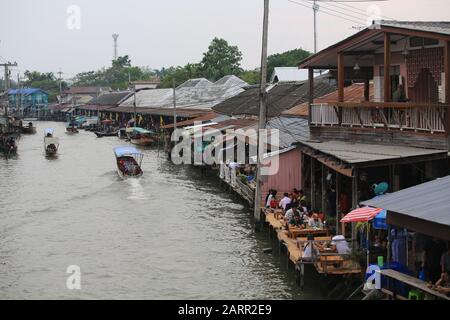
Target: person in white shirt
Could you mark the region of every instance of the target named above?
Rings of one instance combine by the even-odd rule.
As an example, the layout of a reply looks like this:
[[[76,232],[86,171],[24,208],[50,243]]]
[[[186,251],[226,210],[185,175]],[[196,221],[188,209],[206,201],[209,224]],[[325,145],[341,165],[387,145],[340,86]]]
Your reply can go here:
[[[293,204],[291,208],[288,210],[286,212],[284,216],[285,221],[288,223],[294,218],[294,213],[298,211],[297,209],[297,205],[295,204]]]
[[[267,198],[266,205],[267,208],[270,208],[270,205],[271,201],[273,198],[274,197],[272,192],[271,190],[271,194],[270,192]]]
[[[331,249],[339,254],[350,254],[351,252],[351,250],[348,244],[348,243],[343,235],[337,235],[332,238],[331,247]]]
[[[286,205],[291,203],[291,199],[289,197],[288,193],[284,193],[284,197],[280,200],[280,203],[279,203],[283,210],[286,210]]]
[[[323,224],[317,213],[314,213],[309,221],[309,227],[315,229],[321,229],[323,228]]]

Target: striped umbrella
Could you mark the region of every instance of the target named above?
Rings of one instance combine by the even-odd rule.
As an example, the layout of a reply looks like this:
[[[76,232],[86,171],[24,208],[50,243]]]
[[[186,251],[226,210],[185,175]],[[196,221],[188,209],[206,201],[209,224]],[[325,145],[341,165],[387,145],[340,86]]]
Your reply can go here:
[[[352,222],[367,222],[375,218],[379,213],[383,211],[383,209],[379,208],[366,207],[362,207],[351,211],[342,219],[341,218],[341,222],[345,223]]]

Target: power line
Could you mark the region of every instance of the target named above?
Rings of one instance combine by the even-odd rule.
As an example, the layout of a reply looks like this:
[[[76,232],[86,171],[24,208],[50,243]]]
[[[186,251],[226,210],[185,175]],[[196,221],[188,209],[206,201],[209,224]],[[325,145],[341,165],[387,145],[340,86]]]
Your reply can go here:
[[[354,11],[353,11],[354,10],[361,12],[367,15],[367,11],[351,5],[339,2],[332,1],[333,4],[329,3],[326,4],[332,5],[337,7],[342,6],[344,6],[346,9],[347,10],[351,11],[354,13],[358,13]],[[380,16],[381,18],[385,18],[390,20],[394,20],[396,19],[387,16],[381,15]],[[352,10],[350,10],[348,9],[354,9]]]
[[[342,16],[336,15],[332,13],[326,12],[328,11],[321,10],[322,13],[339,18],[356,24],[360,26],[364,26],[364,24],[360,21],[356,21],[352,19],[347,18]],[[291,0],[288,0],[288,1],[297,5],[299,5],[305,7],[309,9],[311,9],[312,8],[308,5]]]
[[[357,19],[363,21],[361,22],[365,22],[365,19],[366,17],[359,13],[358,12],[359,16],[352,15],[347,13],[336,10],[332,8],[326,7],[329,5],[321,4],[318,10],[320,13],[321,9],[320,8],[328,10],[335,13],[343,15],[348,17]],[[309,4],[311,2],[307,0],[299,0]]]

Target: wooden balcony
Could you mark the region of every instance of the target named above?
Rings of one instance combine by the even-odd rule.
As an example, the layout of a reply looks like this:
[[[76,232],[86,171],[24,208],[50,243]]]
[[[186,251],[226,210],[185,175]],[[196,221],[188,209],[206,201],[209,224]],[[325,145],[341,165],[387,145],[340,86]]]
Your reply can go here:
[[[442,104],[433,105],[429,104],[405,103],[387,103],[379,102],[343,103],[335,102],[337,103],[317,104],[311,104],[311,126],[315,126],[322,127],[329,126],[357,128],[368,128],[376,130],[394,130],[414,132],[419,132],[431,134],[446,134],[448,125],[448,114],[449,106]]]

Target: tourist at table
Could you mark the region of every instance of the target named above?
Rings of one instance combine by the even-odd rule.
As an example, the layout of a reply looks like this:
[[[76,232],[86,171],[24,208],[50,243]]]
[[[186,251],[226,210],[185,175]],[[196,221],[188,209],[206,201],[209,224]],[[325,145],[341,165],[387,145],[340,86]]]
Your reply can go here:
[[[291,201],[292,201],[287,192],[285,192],[283,197],[280,201],[279,204],[282,209],[286,211],[286,205],[291,203]]]
[[[290,223],[294,218],[295,214],[298,214],[299,216],[298,207],[296,203],[292,204],[290,209],[286,211],[285,215],[284,216],[284,220],[287,222],[285,223]]]
[[[313,213],[313,214],[309,221],[308,226],[313,229],[321,229],[323,228],[323,224],[317,213]]]
[[[308,214],[308,210],[306,201],[302,200],[301,200],[299,204],[301,204],[298,206],[302,208],[304,213],[307,214]]]
[[[350,246],[349,245],[347,241],[343,235],[337,235],[333,237],[332,236],[331,246],[331,250],[338,253],[339,254],[350,254],[351,252]]]
[[[441,273],[441,276],[434,286],[430,284],[429,287],[439,292],[448,296],[450,295],[450,272],[448,271]]]
[[[442,254],[441,259],[441,263],[440,261],[442,271],[443,273],[448,272],[450,273],[450,246],[448,243],[447,245],[447,251]]]
[[[305,194],[303,190],[299,190],[298,194],[299,193],[298,199],[300,203],[300,201],[304,201],[306,204],[308,201],[307,196]]]
[[[272,199],[273,200],[277,199],[276,198],[276,195],[277,191],[272,189],[271,190],[270,188],[269,193],[266,200],[266,206],[267,208],[271,208]]]

